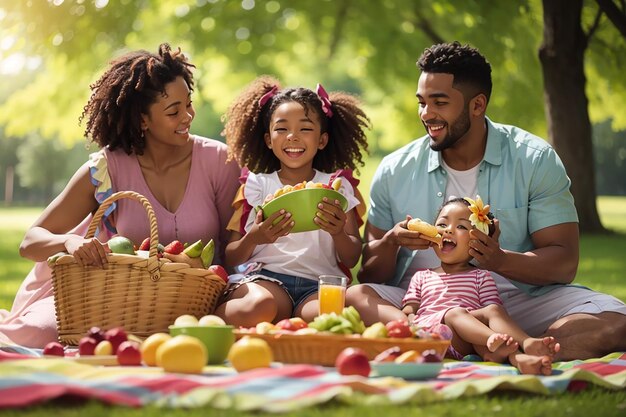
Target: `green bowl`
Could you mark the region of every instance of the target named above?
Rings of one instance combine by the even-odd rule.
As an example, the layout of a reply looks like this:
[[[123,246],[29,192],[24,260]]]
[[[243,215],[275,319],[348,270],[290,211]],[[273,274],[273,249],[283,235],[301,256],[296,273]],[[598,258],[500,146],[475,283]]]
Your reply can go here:
[[[289,192],[278,197],[268,202],[262,206],[263,214],[263,218],[266,219],[274,213],[282,209],[291,213],[295,224],[290,233],[310,231],[319,229],[319,227],[313,220],[316,216],[318,209],[317,205],[322,201],[323,197],[327,197],[330,201],[339,200],[344,211],[348,207],[348,200],[340,193],[332,189],[318,188],[309,188]]]
[[[222,364],[227,357],[229,351],[235,340],[235,336],[233,332],[233,326],[177,326],[171,325],[169,331],[171,336],[181,335],[188,335],[197,338],[206,346],[208,353],[208,364]]]

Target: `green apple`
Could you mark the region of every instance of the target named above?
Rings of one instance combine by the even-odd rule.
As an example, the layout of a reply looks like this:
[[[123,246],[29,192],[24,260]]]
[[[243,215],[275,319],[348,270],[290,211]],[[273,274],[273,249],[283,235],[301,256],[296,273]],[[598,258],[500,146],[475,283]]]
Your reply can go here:
[[[134,245],[131,240],[123,236],[115,236],[108,241],[108,245],[112,253],[120,254],[124,254],[135,255]]]

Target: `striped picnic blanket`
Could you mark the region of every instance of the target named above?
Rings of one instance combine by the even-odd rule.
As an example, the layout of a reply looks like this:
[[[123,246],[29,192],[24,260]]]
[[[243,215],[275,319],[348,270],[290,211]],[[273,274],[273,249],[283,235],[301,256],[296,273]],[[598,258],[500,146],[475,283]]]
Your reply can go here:
[[[95,366],[60,358],[36,358],[38,352],[5,347],[0,349],[0,408],[22,407],[53,400],[68,395],[98,400],[105,403],[138,407],[148,404],[165,407],[207,407],[253,411],[280,412],[292,411],[324,403],[332,400],[348,404],[397,404],[408,403],[421,404],[483,394],[501,389],[547,395],[582,389],[591,384],[611,390],[626,390],[626,353],[614,353],[598,359],[555,363],[552,376],[537,376],[519,375],[516,369],[510,366],[464,361],[448,361],[436,378],[423,381],[408,381],[392,377],[370,378],[341,376],[332,368],[309,365],[275,365],[270,368],[258,369],[238,374],[228,366],[210,366],[200,375],[187,375],[167,373],[158,368],[143,367]]]

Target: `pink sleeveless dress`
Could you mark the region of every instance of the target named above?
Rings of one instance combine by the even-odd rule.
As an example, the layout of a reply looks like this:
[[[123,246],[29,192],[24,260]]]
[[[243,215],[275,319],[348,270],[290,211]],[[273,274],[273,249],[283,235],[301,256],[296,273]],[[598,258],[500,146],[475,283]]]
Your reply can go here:
[[[148,187],[135,156],[126,154],[123,150],[110,151],[106,148],[90,156],[89,166],[96,199],[101,202],[114,192],[128,190],[140,193],[150,201],[156,215],[160,242],[166,244],[175,239],[191,243],[201,239],[206,242],[212,238],[216,244],[216,263],[220,262],[228,236],[226,226],[233,213],[231,204],[239,186],[239,168],[235,162],[226,163],[227,147],[219,141],[193,136],[193,148],[190,174],[183,200],[175,212],[171,213],[158,202]],[[24,280],[17,294],[11,311],[0,310],[0,344],[16,344],[29,347],[40,348],[49,342],[57,339],[56,321],[50,269],[45,262],[38,262]],[[128,237],[138,244],[149,235],[148,217],[142,205],[134,200],[120,199],[107,212],[99,229],[98,237],[104,242],[115,233]],[[71,232],[84,236],[91,220],[91,215]]]

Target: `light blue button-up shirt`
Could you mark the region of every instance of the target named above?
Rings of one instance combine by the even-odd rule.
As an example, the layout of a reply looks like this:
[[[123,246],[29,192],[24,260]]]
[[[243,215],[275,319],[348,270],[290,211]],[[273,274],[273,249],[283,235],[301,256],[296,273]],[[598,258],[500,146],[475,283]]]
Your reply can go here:
[[[501,248],[521,252],[534,249],[530,235],[538,230],[558,224],[578,221],[573,198],[569,190],[570,182],[562,162],[550,144],[540,138],[514,126],[494,123],[487,119],[488,132],[486,150],[478,172],[478,193],[500,222],[501,234],[499,240]],[[368,220],[373,226],[386,231],[405,219],[407,214],[432,223],[445,197],[447,174],[441,163],[441,153],[429,149],[429,136],[424,136],[384,157],[374,176],[371,188]],[[416,252],[401,247],[397,260],[395,276],[387,285],[396,285],[401,281]],[[514,282],[523,289],[528,290],[534,287]]]

